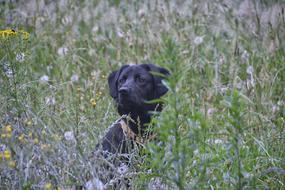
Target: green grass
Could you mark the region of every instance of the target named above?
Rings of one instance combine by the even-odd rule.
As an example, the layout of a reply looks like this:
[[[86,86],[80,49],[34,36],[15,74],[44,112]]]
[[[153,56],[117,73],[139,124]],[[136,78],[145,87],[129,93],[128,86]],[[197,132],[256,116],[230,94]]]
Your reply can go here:
[[[245,1],[221,3],[217,1],[185,1],[175,4],[175,1],[83,1],[35,2],[31,0],[26,2],[0,2],[0,30],[12,28],[16,30],[22,29],[30,33],[29,40],[24,40],[21,35],[0,39],[0,189],[67,189],[84,184],[89,180],[108,173],[99,167],[104,161],[90,159],[96,145],[108,127],[119,117],[108,91],[107,78],[108,74],[122,65],[150,60],[170,70],[172,75],[165,83],[169,88],[169,93],[162,98],[165,103],[165,110],[151,122],[158,136],[158,140],[145,146],[145,155],[132,154],[132,161],[125,176],[132,176],[132,189],[154,189],[158,186],[164,189],[282,189],[285,185],[285,107],[285,27],[284,3],[277,1],[252,1],[249,5]],[[115,179],[123,179],[118,172],[114,172]]]

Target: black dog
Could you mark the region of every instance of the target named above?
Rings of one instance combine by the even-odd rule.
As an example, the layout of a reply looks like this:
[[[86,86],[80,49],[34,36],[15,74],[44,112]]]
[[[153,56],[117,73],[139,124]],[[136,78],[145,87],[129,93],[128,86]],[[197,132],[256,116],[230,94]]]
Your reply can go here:
[[[169,75],[169,71],[153,64],[142,64],[138,65],[124,65],[119,70],[115,71],[109,75],[108,79],[110,94],[114,100],[115,100],[118,112],[123,117],[110,127],[109,130],[102,140],[101,145],[103,151],[111,153],[129,153],[129,147],[126,142],[132,141],[138,143],[142,143],[152,137],[147,134],[147,127],[151,119],[152,111],[162,111],[162,105],[158,103],[151,103],[148,101],[160,98],[162,96],[168,91],[167,87],[163,85],[162,80]]]

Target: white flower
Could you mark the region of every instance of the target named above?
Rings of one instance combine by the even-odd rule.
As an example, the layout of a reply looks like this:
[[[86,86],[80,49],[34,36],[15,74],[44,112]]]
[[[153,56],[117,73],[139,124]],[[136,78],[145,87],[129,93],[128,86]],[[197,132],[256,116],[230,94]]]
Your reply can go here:
[[[140,9],[138,12],[138,15],[140,18],[145,16],[145,10],[144,9]]]
[[[56,102],[55,97],[46,97],[45,100],[46,105],[55,105]]]
[[[247,82],[246,80],[247,86],[248,88],[256,86],[255,85],[255,81],[253,75],[254,70],[252,66],[249,66],[246,71],[248,75],[248,77]]]
[[[193,151],[193,154],[196,156],[200,155],[199,154],[199,150],[197,149]]]
[[[64,133],[64,136],[65,140],[70,141],[76,140],[75,139],[75,137],[73,131],[68,131]]]
[[[62,23],[65,25],[71,24],[73,19],[72,18],[71,16],[64,16],[62,19]]]
[[[3,65],[3,69],[5,73],[8,78],[12,78],[13,74],[13,72],[9,65],[9,62],[4,62]]]
[[[274,113],[280,110],[279,107],[280,106],[274,105],[272,107],[272,112]]]
[[[80,77],[76,74],[73,74],[71,77],[71,81],[74,82],[78,82],[79,78]]]
[[[249,74],[253,74],[254,70],[253,66],[248,66],[246,71],[248,75]]]
[[[67,54],[69,50],[68,49],[67,47],[60,47],[57,51],[58,55],[63,56]]]
[[[116,31],[116,33],[119,38],[123,38],[124,36],[124,34],[122,30],[118,28]]]
[[[214,144],[224,144],[224,141],[221,139],[215,139],[214,142]]]
[[[201,36],[197,36],[196,38],[195,36],[194,43],[194,44],[198,46],[199,45],[203,43],[203,38],[205,37]]]
[[[125,174],[128,170],[128,169],[127,165],[123,164],[121,164],[118,168],[117,170],[119,174]]]
[[[241,56],[242,63],[244,63],[248,62],[249,58],[249,53],[245,50],[244,50]]]
[[[23,62],[25,59],[25,54],[23,53],[20,53],[16,54],[16,60],[19,62]]]
[[[94,27],[93,25],[92,31],[93,33],[97,33],[99,30],[99,28],[96,24]]]
[[[282,106],[284,103],[285,102],[281,100],[280,99],[277,103],[278,106]]]
[[[211,108],[210,107],[207,111],[207,113],[208,117],[214,116],[213,115],[215,111],[215,109]]]
[[[39,82],[42,84],[48,83],[49,79],[50,78],[46,75],[42,75],[44,76],[40,77]]]
[[[88,181],[85,185],[85,189],[88,190],[94,190],[94,189],[98,190],[102,190],[104,189],[104,185],[101,180],[97,179],[99,178],[95,178],[93,179]]]

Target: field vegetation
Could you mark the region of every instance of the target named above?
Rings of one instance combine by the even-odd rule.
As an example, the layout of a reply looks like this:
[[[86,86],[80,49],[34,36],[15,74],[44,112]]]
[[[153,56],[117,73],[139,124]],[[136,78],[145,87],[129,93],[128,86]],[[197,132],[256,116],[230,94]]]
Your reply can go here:
[[[111,0],[75,1],[63,0],[55,1],[47,0],[7,1],[0,1],[0,175],[0,189],[73,189],[78,186],[85,186],[91,189],[112,189],[112,183],[122,182],[127,178],[131,179],[130,189],[284,189],[285,183],[285,5],[282,1],[248,0],[210,0],[200,1],[196,0],[142,1]],[[164,111],[152,120],[152,124],[158,139],[145,145],[144,154],[134,151],[130,156],[130,164],[113,169],[114,180],[104,183],[99,176],[107,176],[109,171],[99,166],[109,160],[91,158],[95,147],[111,124],[119,118],[108,90],[107,78],[110,72],[125,64],[137,64],[147,60],[151,61],[170,70],[171,76],[165,83],[169,89],[168,94],[162,98],[164,102]],[[116,189],[125,189],[123,182]]]

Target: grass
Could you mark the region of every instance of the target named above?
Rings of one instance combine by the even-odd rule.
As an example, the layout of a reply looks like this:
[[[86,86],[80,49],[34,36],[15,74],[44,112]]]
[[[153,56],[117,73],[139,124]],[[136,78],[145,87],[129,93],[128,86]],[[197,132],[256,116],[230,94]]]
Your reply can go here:
[[[124,180],[122,176],[131,176],[132,182],[131,189],[280,189],[285,187],[285,128],[284,124],[285,58],[284,3],[277,1],[246,1],[222,3],[218,1],[181,1],[177,3],[173,1],[77,1],[59,1],[55,2],[30,0],[24,3],[19,1],[0,2],[1,30],[12,28],[26,31],[30,34],[29,39],[23,39],[23,35],[14,35],[5,38],[1,37],[0,64],[0,189],[67,189],[80,185],[107,173],[100,166],[104,160],[90,158],[96,145],[107,129],[118,117],[111,98],[108,93],[107,78],[108,74],[122,65],[150,60],[169,69],[172,75],[165,83],[169,88],[169,92],[163,99],[166,109],[151,122],[159,139],[146,145],[145,154],[140,156],[136,151],[131,156],[131,162],[126,172],[112,171],[116,179]],[[95,187],[100,189],[100,185],[97,181]]]

